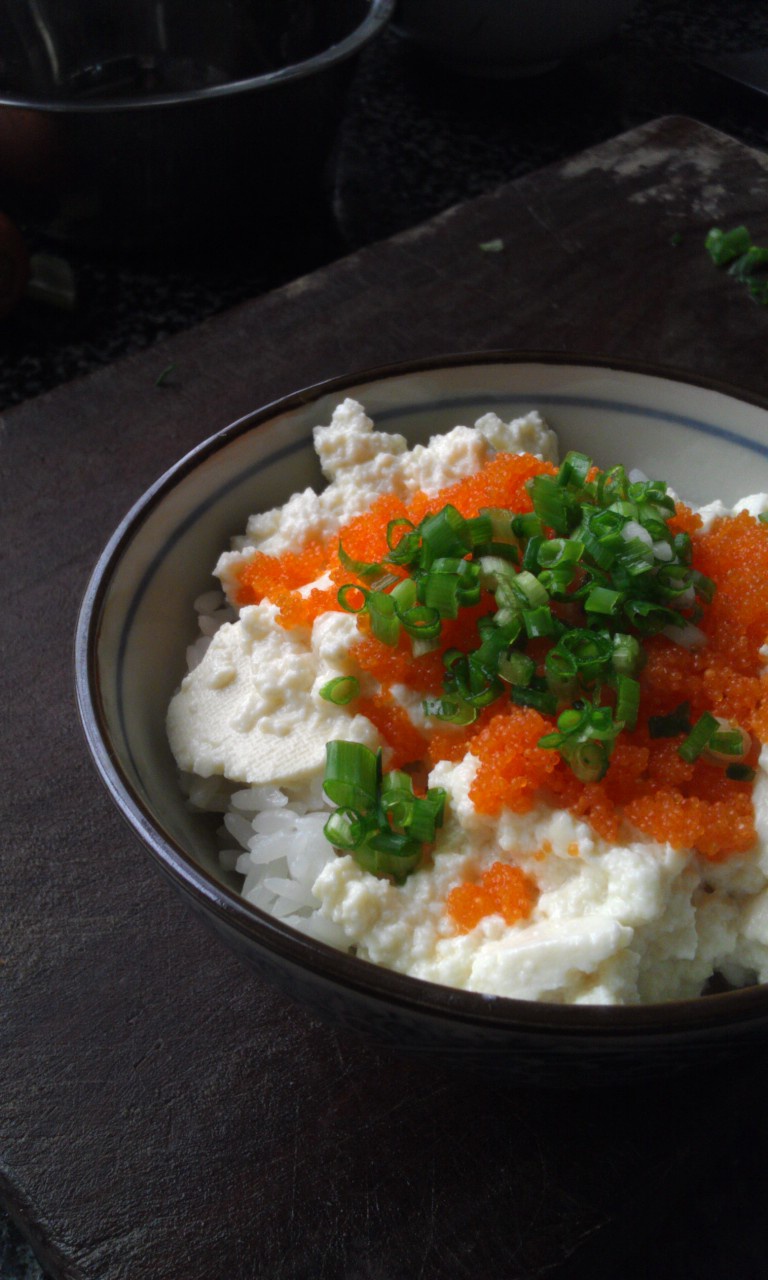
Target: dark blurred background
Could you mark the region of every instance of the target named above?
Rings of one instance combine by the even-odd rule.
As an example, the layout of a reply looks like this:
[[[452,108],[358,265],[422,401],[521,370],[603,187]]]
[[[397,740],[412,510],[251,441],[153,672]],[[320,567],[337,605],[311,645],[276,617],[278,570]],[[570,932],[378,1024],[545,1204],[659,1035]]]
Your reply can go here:
[[[301,219],[287,219],[267,233],[257,228],[233,247],[225,231],[191,252],[171,243],[161,253],[130,257],[92,248],[65,246],[40,233],[32,220],[20,224],[29,252],[51,254],[64,261],[66,308],[26,298],[0,326],[0,408],[5,408],[189,326],[241,300],[262,293],[359,247],[414,225],[444,209],[657,116],[678,113],[694,116],[760,148],[768,142],[768,97],[740,89],[699,65],[701,58],[768,47],[768,9],[742,0],[641,0],[632,16],[609,42],[539,75],[509,80],[472,79],[444,69],[390,28],[363,51],[354,75],[325,190],[314,187],[305,194]]]

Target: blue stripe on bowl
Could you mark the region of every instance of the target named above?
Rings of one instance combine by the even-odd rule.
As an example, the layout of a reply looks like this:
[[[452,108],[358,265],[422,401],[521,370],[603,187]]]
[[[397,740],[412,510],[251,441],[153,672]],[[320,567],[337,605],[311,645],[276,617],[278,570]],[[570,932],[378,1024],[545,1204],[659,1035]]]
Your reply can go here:
[[[307,436],[258,460],[234,478],[221,486],[195,508],[169,535],[148,564],[128,607],[119,642],[116,671],[116,701],[120,727],[134,773],[147,793],[146,787],[132,751],[126,727],[124,694],[125,660],[131,629],[142,600],[159,565],[172,548],[196,522],[231,491],[273,465],[311,447],[311,438]],[[628,417],[641,417],[672,424],[698,434],[719,439],[768,459],[768,445],[752,440],[729,429],[704,422],[690,416],[604,398],[562,394],[529,392],[524,394],[490,393],[482,398],[489,411],[497,406],[514,404],[516,413],[519,408],[541,408],[562,406],[601,410]],[[477,405],[477,393],[453,396],[416,405],[385,408],[376,413],[377,426],[404,416],[415,418],[440,411],[459,411],[469,404]]]

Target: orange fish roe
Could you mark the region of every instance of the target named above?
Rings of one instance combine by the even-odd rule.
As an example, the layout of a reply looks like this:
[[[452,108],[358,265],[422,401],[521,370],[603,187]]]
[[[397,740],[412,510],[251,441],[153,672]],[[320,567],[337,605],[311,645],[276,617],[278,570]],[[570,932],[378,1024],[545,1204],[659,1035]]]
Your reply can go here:
[[[759,650],[768,637],[768,527],[742,511],[736,518],[716,520],[708,534],[697,539],[695,563],[698,568],[717,583],[717,592],[701,625],[709,637],[711,649],[726,657],[731,668],[747,675],[755,675],[760,665]]]
[[[701,517],[695,513],[683,503],[678,502],[674,513],[668,521],[668,526],[673,534],[684,532],[692,536],[701,528],[702,522]]]
[[[392,751],[392,757],[387,763],[390,768],[401,768],[405,765],[416,763],[424,759],[426,752],[426,741],[422,734],[414,726],[405,710],[384,693],[370,698],[360,698],[356,704],[356,711],[370,720],[375,726]]]
[[[324,613],[338,610],[336,587],[326,589],[314,589],[305,595],[295,591],[276,592],[271,598],[279,608],[278,621],[287,630],[302,626],[310,629],[317,617]]]
[[[360,667],[375,677],[385,689],[389,689],[395,684],[406,684],[425,693],[436,694],[441,690],[445,667],[442,658],[443,649],[433,650],[414,659],[410,637],[402,631],[397,646],[386,646],[370,634],[363,635],[355,647],[355,657]]]
[[[337,537],[333,539],[331,561],[328,568],[339,570],[343,576],[339,586],[350,581],[350,571],[340,567],[336,553],[340,541],[344,550],[352,559],[368,563],[381,561],[388,555],[387,528],[392,520],[411,518],[406,504],[394,495],[385,494],[377,498],[367,512],[354,518],[341,529]]]
[[[322,545],[316,542],[310,542],[299,552],[285,552],[276,557],[257,552],[252,559],[240,570],[237,603],[241,606],[258,603],[265,597],[275,602],[277,594],[293,590],[315,580],[322,573],[326,558],[326,552]]]
[[[453,888],[446,897],[446,910],[461,932],[469,932],[486,916],[500,914],[509,926],[530,916],[536,897],[536,887],[520,868],[497,861],[482,874],[479,884],[463,883]]]
[[[488,814],[498,814],[503,806],[520,813],[530,810],[538,792],[561,762],[557,752],[537,746],[538,740],[551,729],[551,723],[534,710],[509,704],[494,716],[472,741],[471,750],[481,763],[470,789],[470,797],[477,811]]]
[[[428,761],[431,766],[442,760],[454,762],[460,761],[471,747],[472,743],[498,713],[498,709],[492,704],[482,710],[473,724],[462,726],[444,725],[439,719],[430,730],[428,746]]]
[[[723,801],[708,801],[695,796],[685,796],[673,788],[660,788],[652,794],[630,802],[626,809],[626,817],[646,834],[663,843],[667,841],[675,848],[696,848],[705,857],[714,861],[723,861],[729,854],[748,851],[755,839],[753,807],[750,796],[740,792]]]
[[[644,710],[649,715],[662,714],[684,700],[691,703],[691,715],[694,720],[705,710],[751,729],[754,716],[762,703],[766,690],[758,674],[742,674],[734,668],[727,653],[718,653],[719,632],[715,631],[709,634],[709,643],[701,649],[687,650],[673,644],[661,637],[650,638],[645,644],[648,660],[641,677]]]
[[[361,667],[376,678],[388,690],[395,684],[404,684],[426,694],[437,694],[441,690],[445,671],[443,655],[450,648],[458,648],[468,652],[476,643],[478,619],[494,610],[492,599],[479,605],[462,609],[458,620],[444,620],[439,643],[434,649],[417,657],[413,653],[411,638],[402,631],[396,646],[387,646],[365,631],[355,648],[355,657]]]
[[[753,714],[751,727],[754,734],[763,742],[768,742],[768,676],[764,676],[760,683],[760,702]]]
[[[502,507],[521,513],[532,512],[532,503],[525,487],[527,481],[537,475],[555,475],[558,468],[529,454],[498,453],[477,473],[441,490],[439,494],[429,499],[423,494],[418,495],[409,506],[409,518],[417,524],[428,511],[435,511],[450,503],[466,518],[474,517],[484,507]]]
[[[727,778],[722,765],[715,767],[703,758],[689,765],[678,754],[679,739],[651,738],[647,727],[648,716],[667,714],[687,700],[693,723],[706,710],[768,741],[768,680],[761,676],[760,646],[768,639],[768,528],[746,515],[717,521],[709,533],[694,536],[694,565],[717,583],[715,598],[700,624],[709,642],[702,648],[688,651],[660,636],[645,641],[647,663],[640,676],[642,717],[637,729],[620,737],[603,781],[582,786],[568,769],[557,770],[548,781],[556,803],[564,804],[610,841],[619,840],[624,819],[646,835],[677,848],[696,848],[704,856],[715,861],[750,848],[756,838],[750,784]],[[755,743],[745,762],[754,766],[759,752]],[[684,527],[695,533],[698,517],[690,516]]]

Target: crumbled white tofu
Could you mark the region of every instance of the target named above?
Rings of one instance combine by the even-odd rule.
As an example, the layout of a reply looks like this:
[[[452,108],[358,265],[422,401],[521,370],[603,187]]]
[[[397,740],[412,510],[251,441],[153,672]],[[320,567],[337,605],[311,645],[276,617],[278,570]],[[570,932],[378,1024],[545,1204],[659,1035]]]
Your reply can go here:
[[[556,458],[556,437],[535,411],[505,425],[494,413],[482,417],[477,428],[461,426],[409,450],[403,437],[373,430],[373,424],[359,404],[348,398],[335,409],[329,426],[315,428],[314,439],[325,475],[332,481],[319,494],[309,488],[291,496],[283,506],[252,516],[236,546],[221,555],[215,570],[231,601],[235,599],[238,571],[257,551],[275,556],[314,540],[327,540],[352,519],[366,512],[378,495],[389,492],[407,501],[420,490],[430,494],[474,473],[500,449],[509,452],[531,452],[551,460]]]
[[[319,655],[301,632],[288,632],[276,620],[277,608],[269,602],[243,608],[238,622],[223,625],[213,638],[202,661],[184,679],[169,708],[167,726],[170,744],[180,768],[203,777],[222,775],[232,781],[256,785],[294,783],[324,768],[326,742],[341,737],[375,747],[378,741],[376,731],[365,717],[352,714],[319,696],[318,688],[335,676],[349,674],[348,652],[341,656],[337,637],[336,656],[341,662],[331,661],[329,646]]]

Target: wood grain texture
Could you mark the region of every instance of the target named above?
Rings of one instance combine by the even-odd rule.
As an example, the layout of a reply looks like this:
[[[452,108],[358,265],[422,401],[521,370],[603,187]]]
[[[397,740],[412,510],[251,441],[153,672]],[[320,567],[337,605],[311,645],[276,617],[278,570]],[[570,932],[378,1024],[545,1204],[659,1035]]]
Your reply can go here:
[[[71,670],[74,620],[89,571],[116,522],[150,482],[184,452],[227,422],[301,385],[367,366],[459,349],[520,348],[642,358],[709,375],[766,395],[768,317],[708,261],[701,244],[712,223],[766,225],[768,159],[692,121],[660,120],[459,208],[107,369],[17,408],[0,421],[1,545],[8,606],[3,615],[3,821],[0,959],[2,1086],[0,1094],[0,1191],[56,1280],[476,1280],[546,1276],[567,1259],[591,1259],[595,1268],[618,1251],[625,1234],[671,1218],[750,1133],[751,1150],[765,1150],[768,1128],[749,1112],[759,1086],[756,1066],[663,1087],[571,1095],[503,1088],[428,1069],[327,1029],[246,973],[172,895],[110,805],[87,759],[75,712]],[[499,236],[505,251],[485,254],[478,245]],[[743,1111],[724,1105],[738,1082]],[[157,388],[157,375],[172,363],[173,379]]]

